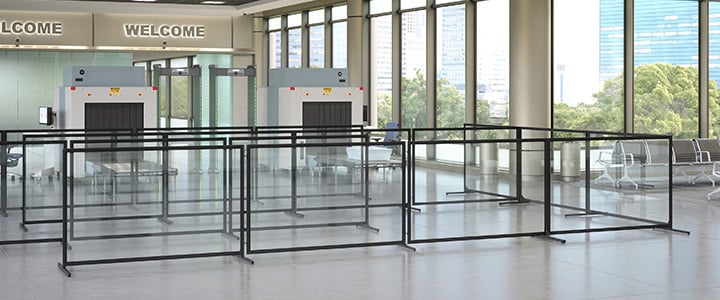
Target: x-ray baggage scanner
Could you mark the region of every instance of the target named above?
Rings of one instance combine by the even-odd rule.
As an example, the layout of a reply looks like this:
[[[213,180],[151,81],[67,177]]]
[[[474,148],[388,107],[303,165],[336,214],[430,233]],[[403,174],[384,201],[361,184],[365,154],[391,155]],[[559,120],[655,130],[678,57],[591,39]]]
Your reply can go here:
[[[146,86],[144,77],[145,71],[142,67],[113,67],[75,66],[65,68],[63,86],[56,89],[54,107],[56,118],[53,125],[60,129],[119,130],[128,130],[157,127],[157,92],[156,88]],[[83,177],[88,172],[92,172],[92,168],[87,168],[86,161],[94,158],[81,154],[76,154],[74,169],[75,177]],[[46,161],[52,162],[52,167],[59,170],[56,162],[61,162],[59,158],[54,157],[58,153],[57,149],[47,149],[46,154]]]

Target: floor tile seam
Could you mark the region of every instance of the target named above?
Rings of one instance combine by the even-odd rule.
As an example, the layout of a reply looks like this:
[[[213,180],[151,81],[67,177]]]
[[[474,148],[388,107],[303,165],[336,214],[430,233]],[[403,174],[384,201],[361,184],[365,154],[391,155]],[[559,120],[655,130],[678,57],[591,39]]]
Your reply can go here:
[[[665,286],[642,280],[632,277],[625,276],[611,272],[595,268],[585,265],[562,260],[557,258],[551,258],[551,260],[557,262],[575,266],[586,269],[591,271],[596,272],[624,280],[636,282],[645,284],[654,287],[661,289],[666,293],[674,290],[669,289]],[[648,294],[654,294],[653,292]],[[661,293],[660,291],[656,293]]]
[[[716,287],[702,287],[698,288],[678,289],[669,289],[665,292],[643,293],[636,294],[626,295],[615,297],[609,297],[595,298],[601,300],[620,299],[624,299],[628,297],[629,296],[649,296],[654,295],[663,296],[667,296],[668,293],[684,292],[699,291],[710,289],[716,289],[720,288],[720,286]],[[662,297],[657,297],[658,299]]]
[[[32,294],[34,299],[40,299],[39,295],[37,293],[33,288],[27,279],[22,273],[19,268],[10,257],[5,247],[1,246],[0,247],[0,252],[2,252],[4,256],[8,259],[8,264],[12,265],[12,267],[17,274],[21,279]]]

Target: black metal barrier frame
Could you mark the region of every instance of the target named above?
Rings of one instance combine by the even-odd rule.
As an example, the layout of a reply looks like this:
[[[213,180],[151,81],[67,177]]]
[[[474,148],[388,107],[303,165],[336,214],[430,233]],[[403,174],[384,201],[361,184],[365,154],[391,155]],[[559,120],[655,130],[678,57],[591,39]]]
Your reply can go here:
[[[158,139],[166,139],[171,142],[178,141],[202,141],[200,140],[192,140],[188,137],[206,136],[210,137],[223,136],[229,139],[250,141],[271,140],[282,140],[283,135],[289,138],[297,137],[299,132],[303,134],[302,139],[312,139],[329,138],[326,134],[333,134],[330,138],[340,138],[345,137],[360,138],[368,132],[360,126],[351,126],[351,133],[356,135],[348,136],[341,136],[336,134],[344,134],[348,132],[348,127],[332,126],[325,129],[315,126],[306,127],[290,126],[262,127],[229,127],[207,128],[171,128],[145,129],[138,132],[125,130],[108,131],[104,130],[97,130],[85,132],[81,130],[58,130],[44,131],[40,130],[22,131],[12,131],[12,133],[23,133],[23,141],[14,143],[12,145],[23,145],[23,154],[27,152],[24,145],[62,143],[67,140],[77,143],[115,144],[126,142],[152,142]],[[23,184],[22,199],[22,207],[7,208],[6,188],[0,189],[4,194],[0,194],[0,213],[7,218],[6,210],[22,210],[23,216],[20,226],[24,231],[28,232],[27,225],[56,223],[60,223],[61,219],[29,220],[25,219],[26,202],[27,195]],[[60,205],[54,206],[33,207],[35,209],[61,209]],[[23,171],[22,178],[26,177],[27,171],[25,164],[27,160],[23,159]],[[91,204],[85,206],[107,206],[116,204]],[[209,200],[187,200],[186,202],[203,202]],[[4,241],[9,244],[19,243],[15,241]],[[92,140],[84,140],[89,137],[96,138]],[[34,139],[39,139],[42,141],[30,141]],[[141,137],[146,137],[141,140],[136,140]]]
[[[585,189],[590,190],[590,142],[624,140],[666,140],[672,148],[672,136],[565,130],[554,130],[545,128],[467,124],[461,128],[376,129],[363,128],[306,128],[301,126],[271,127],[227,127],[221,128],[147,129],[139,132],[99,131],[44,131],[40,130],[22,131],[0,131],[0,144],[3,150],[10,146],[27,146],[41,144],[55,144],[63,146],[62,167],[62,206],[33,207],[39,209],[62,209],[62,220],[26,219],[25,186],[23,182],[23,204],[17,208],[7,208],[7,178],[0,179],[0,213],[17,209],[24,211],[21,226],[48,223],[62,223],[62,236],[56,238],[10,241],[0,241],[0,245],[60,241],[63,246],[63,261],[57,265],[69,276],[68,266],[231,255],[252,262],[244,255],[277,252],[396,245],[410,248],[411,244],[531,236],[564,242],[552,235],[640,229],[658,229],[689,234],[689,232],[673,228],[672,193],[672,175],[668,179],[668,221],[652,220],[591,209],[591,193],[585,192],[584,205],[574,206],[552,202],[552,164],[544,164],[543,199],[530,199],[525,197],[522,190],[523,143],[543,144],[543,161],[552,161],[553,143],[567,141],[585,142]],[[168,151],[172,150],[215,150],[223,152],[223,209],[223,229],[212,231],[240,241],[240,250],[236,251],[119,258],[78,261],[69,261],[66,255],[73,237],[72,224],[76,221],[71,214],[75,205],[71,194],[73,179],[72,169],[68,169],[69,158],[75,153],[110,151]],[[253,187],[257,185],[251,170],[257,170],[252,152],[261,149],[346,146],[364,146],[364,157],[368,157],[369,145],[397,146],[402,148],[402,203],[381,204],[401,208],[402,228],[399,238],[380,242],[255,249],[251,248],[252,232],[260,230],[299,229],[304,227],[263,228],[251,226],[251,218],[264,210],[252,210]],[[506,143],[516,148],[515,193],[510,195],[483,191],[466,186],[457,193],[479,193],[497,197],[492,199],[436,201],[418,202],[415,197],[416,147],[444,144],[462,144],[467,152],[467,144]],[[543,206],[542,230],[482,235],[441,236],[423,239],[413,237],[413,212],[422,212],[418,207],[434,205],[476,203],[490,201],[502,203],[524,203]],[[562,230],[554,229],[551,221],[553,207],[577,211],[578,215],[568,213],[565,217],[599,215],[644,223],[632,226],[616,226]],[[114,144],[162,142],[160,147],[131,147],[75,148],[81,144],[104,143]],[[398,142],[370,142],[370,133],[397,131],[407,140]],[[475,133],[492,130],[509,132],[507,138],[477,139]],[[464,138],[455,140],[439,140],[437,133],[444,131],[460,131]],[[233,172],[240,175],[240,196],[233,195]],[[0,171],[7,173],[6,151],[0,151]],[[546,132],[547,137],[524,137],[524,131]],[[368,166],[363,167],[364,194],[367,200]],[[9,141],[8,134],[23,133],[23,141]],[[168,163],[164,162],[163,186],[168,187]],[[335,207],[299,208],[295,205],[289,211],[298,213],[303,209],[335,209]],[[189,146],[170,146],[171,141],[185,141],[196,144]],[[159,219],[167,221],[175,215],[165,214],[168,210],[164,207]],[[295,192],[283,197],[293,199],[309,195],[299,195],[295,186]],[[233,215],[240,215],[239,228],[233,228]],[[366,201],[359,209],[370,209],[377,205]],[[325,142],[337,138],[346,138],[354,142]],[[232,202],[240,200],[239,212],[234,210]],[[574,137],[557,137],[557,132],[568,133]],[[26,178],[27,168],[24,160],[22,178]],[[240,163],[241,172],[234,171],[236,161]],[[463,167],[463,177],[468,176],[467,163]],[[345,224],[325,223],[317,226],[336,226]],[[223,145],[198,145],[203,142],[219,143]],[[104,239],[110,236],[94,236],[87,239]],[[292,168],[291,177],[296,180],[296,168]],[[673,165],[668,164],[668,174],[672,174]],[[240,157],[233,158],[233,152],[239,152]],[[118,235],[111,238],[137,237]],[[668,162],[673,160],[669,150]],[[203,233],[195,230],[187,234]],[[418,136],[428,136],[422,140]],[[371,225],[366,221],[361,225]]]
[[[585,192],[585,199],[583,207],[552,203],[552,164],[544,163],[543,200],[529,199],[524,196],[522,188],[522,143],[543,143],[543,161],[552,162],[553,142],[585,141],[585,164],[588,169],[585,173],[585,190],[590,191],[590,141],[639,140],[668,140],[668,148],[672,147],[672,136],[641,134],[626,134],[602,132],[567,130],[556,130],[545,128],[513,126],[502,126],[475,124],[467,124],[462,128],[422,129],[413,129],[410,135],[410,169],[411,179],[410,204],[411,208],[406,219],[411,222],[411,211],[420,212],[419,206],[475,203],[482,202],[499,202],[499,204],[539,204],[543,206],[543,231],[467,236],[455,236],[420,239],[412,237],[412,224],[408,223],[408,243],[412,244],[457,241],[503,238],[528,236],[533,237],[542,237],[562,243],[566,241],[552,236],[554,235],[611,231],[647,229],[656,229],[690,235],[688,231],[680,230],[673,227],[672,195],[672,175],[668,176],[668,220],[664,222],[591,209],[591,197],[589,192]],[[415,200],[415,159],[416,147],[420,145],[462,144],[465,152],[468,144],[481,144],[484,143],[509,143],[521,151],[516,151],[515,186],[515,195],[506,195],[468,188],[464,177],[463,191],[446,193],[451,194],[477,193],[498,197],[494,199],[419,202]],[[560,208],[579,211],[581,213],[564,215],[568,217],[583,216],[605,216],[645,223],[647,225],[619,226],[565,230],[552,230],[551,213],[552,208]],[[508,130],[516,138],[468,139],[468,131],[488,131],[490,130]],[[462,132],[464,139],[439,141],[435,139],[438,131]],[[523,131],[547,132],[552,137],[546,138],[523,138]],[[556,132],[582,135],[582,138],[565,137],[567,138],[554,137]],[[467,177],[467,164],[463,164],[463,176]],[[673,165],[667,164],[669,174],[673,174]],[[668,151],[668,161],[672,163],[672,151]],[[416,140],[418,135],[431,137],[426,139]],[[603,135],[598,138],[591,135]]]
[[[296,173],[292,173],[292,201],[291,211],[296,214],[303,211],[358,209],[363,209],[364,220],[352,222],[319,223],[299,225],[252,227],[252,215],[269,212],[279,212],[271,210],[252,210],[252,203],[257,199],[253,187],[257,183],[254,180],[257,176],[251,167],[255,158],[252,154],[260,149],[291,149],[292,156],[291,161],[296,162],[295,152],[298,143],[282,144],[259,144],[247,145],[247,166],[245,206],[247,208],[244,226],[247,254],[256,254],[316,250],[321,250],[394,245],[413,250],[407,243],[407,237],[405,233],[409,231],[405,211],[409,211],[406,192],[407,174],[407,165],[406,146],[405,142],[375,142],[371,144],[386,147],[400,147],[401,151],[401,199],[400,203],[371,204],[369,193],[369,166],[368,161],[370,144],[366,135],[364,142],[338,143],[304,144],[300,147],[361,147],[361,172],[363,196],[363,205],[340,205],[317,207],[318,206],[298,208],[296,202],[298,196],[296,192]],[[373,208],[383,208],[386,207],[399,207],[398,215],[401,220],[401,227],[397,240],[319,245],[306,246],[266,248],[256,249],[252,248],[252,232],[259,231],[297,229],[304,229],[318,227],[356,226],[356,228],[369,230],[377,233],[381,230],[371,225],[369,218],[369,210]],[[293,171],[297,168],[293,166]]]
[[[232,240],[238,240],[239,249],[235,251],[225,251],[148,256],[141,256],[85,260],[69,260],[68,252],[71,248],[69,242],[73,240],[94,240],[132,238],[159,236],[196,234],[220,234],[227,237],[233,237],[233,225],[229,216],[233,212],[229,210],[231,206],[227,191],[232,189],[232,182],[227,181],[229,168],[224,167],[222,172],[223,190],[223,209],[221,213],[223,217],[222,229],[212,230],[200,230],[176,232],[158,232],[75,237],[73,227],[75,220],[73,215],[74,205],[73,201],[74,197],[74,153],[106,152],[115,151],[162,151],[162,211],[161,215],[122,217],[107,217],[90,220],[95,221],[147,218],[157,218],[161,223],[172,224],[170,217],[182,217],[208,215],[203,213],[187,214],[169,214],[169,166],[168,155],[171,150],[223,150],[223,166],[228,166],[228,147],[226,139],[173,139],[161,138],[162,146],[158,147],[87,148],[73,148],[77,144],[83,144],[90,141],[72,141],[71,146],[63,151],[63,174],[68,174],[63,186],[62,233],[62,260],[57,266],[66,276],[70,277],[71,273],[68,267],[74,266],[149,261],[226,256],[234,256],[246,261],[243,240],[236,237]],[[175,146],[168,145],[173,141],[210,142],[222,141],[223,145]],[[122,140],[121,142],[151,142],[148,140]],[[91,141],[93,143],[106,143],[109,141]],[[239,150],[242,154],[245,150],[240,146]],[[241,160],[241,168],[244,168],[244,164]]]

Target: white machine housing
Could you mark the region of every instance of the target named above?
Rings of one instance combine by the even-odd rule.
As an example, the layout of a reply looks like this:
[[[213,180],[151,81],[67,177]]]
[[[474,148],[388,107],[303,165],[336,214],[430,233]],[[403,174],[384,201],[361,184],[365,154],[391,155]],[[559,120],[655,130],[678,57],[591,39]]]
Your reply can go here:
[[[55,125],[61,129],[85,129],[85,108],[87,103],[143,103],[143,124],[144,128],[157,128],[157,90],[152,87],[61,87],[57,88],[54,106],[57,116]],[[86,173],[93,171],[86,165],[84,153],[80,153],[75,155],[74,171],[75,177],[84,177]],[[52,158],[48,156],[58,152],[55,148],[46,152],[46,161],[60,162],[60,158]],[[60,170],[59,166],[55,166],[55,170]]]
[[[62,87],[60,92],[64,94],[64,107],[60,103],[58,96],[55,100],[56,102],[54,107],[58,114],[57,123],[58,128],[65,129],[85,129],[85,103],[143,103],[143,109],[144,121],[143,123],[145,128],[157,128],[157,91],[152,87],[72,87]]]
[[[351,104],[351,125],[359,125],[363,124],[363,89],[359,87],[283,87],[278,89],[278,126],[303,126],[305,123],[303,119],[303,103],[310,102],[346,102]],[[291,152],[287,149],[280,149],[276,153],[268,156],[262,155],[261,161],[266,161],[268,165],[285,169],[291,169]],[[312,167],[314,164],[312,155],[305,155],[306,148],[298,148],[296,167]],[[264,112],[259,105],[258,116],[263,116]],[[298,143],[305,143],[302,139]]]
[[[287,87],[278,89],[278,101],[279,105],[278,114],[278,125],[282,125],[300,126],[304,124],[303,119],[303,103],[308,102],[350,102],[352,107],[351,111],[352,121],[351,125],[363,125],[363,89],[358,87]]]

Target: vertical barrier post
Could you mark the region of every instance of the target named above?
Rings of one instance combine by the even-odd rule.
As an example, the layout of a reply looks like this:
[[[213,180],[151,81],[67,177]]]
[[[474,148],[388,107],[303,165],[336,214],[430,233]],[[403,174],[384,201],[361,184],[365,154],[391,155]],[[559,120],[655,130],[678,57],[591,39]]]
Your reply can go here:
[[[590,171],[590,151],[591,147],[590,140],[590,132],[585,132],[585,212],[590,213],[591,206],[590,197],[591,172]]]
[[[516,131],[516,198],[518,202],[522,202],[525,200],[522,191],[522,132],[522,128],[517,128]]]
[[[252,150],[258,148],[252,148],[248,147],[245,154],[247,159],[246,178],[247,181],[246,186],[246,197],[245,201],[241,201],[241,212],[240,216],[242,225],[241,226],[241,242],[244,246],[245,253],[251,249],[251,204],[253,192],[253,186],[252,181],[253,179],[252,172],[257,169],[250,166],[256,167],[258,165],[253,164],[252,155]]]
[[[552,192],[552,160],[552,139],[544,139],[544,157],[543,161],[544,163],[544,233],[546,236],[550,235],[551,229],[551,214]]]
[[[7,132],[3,130],[0,134],[0,173],[3,175],[0,179],[0,215],[7,217],[7,200],[8,202],[7,193],[7,152],[8,148],[7,141]]]
[[[27,159],[22,159],[22,174],[21,181],[22,185],[21,206],[21,211],[22,217],[20,225],[21,229],[26,232],[29,230],[25,227],[25,223],[27,220],[27,214],[26,210],[27,206],[27,193],[26,182],[25,178],[27,178]],[[27,140],[24,134],[23,139],[22,149],[23,157],[26,157],[27,153],[27,146],[26,144]]]
[[[162,214],[159,220],[160,221],[167,224],[172,224],[172,222],[169,218],[169,147],[168,134],[166,133],[162,135],[162,188]]]
[[[297,142],[297,133],[292,131],[291,138],[291,171],[290,169],[291,175],[291,209],[290,214],[296,216],[300,216],[297,211],[297,146],[296,148]]]
[[[222,166],[223,184],[223,233],[228,236],[232,236],[232,149],[227,149],[227,141],[225,138],[223,141],[223,162]],[[228,160],[230,162],[228,165]]]
[[[68,176],[68,167],[67,158],[69,153],[65,143],[63,144],[62,167],[62,208],[62,240],[61,244],[62,252],[62,261],[58,263],[58,267],[67,277],[71,277],[71,273],[66,268],[68,261],[68,222],[68,185],[74,180]]]

